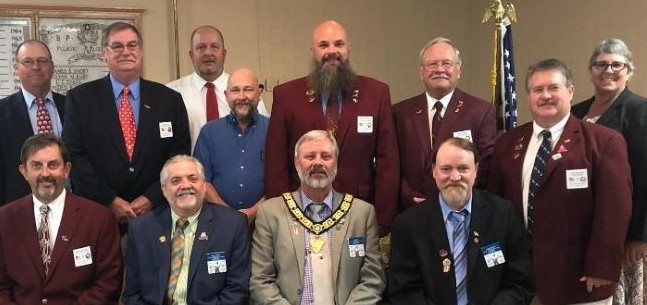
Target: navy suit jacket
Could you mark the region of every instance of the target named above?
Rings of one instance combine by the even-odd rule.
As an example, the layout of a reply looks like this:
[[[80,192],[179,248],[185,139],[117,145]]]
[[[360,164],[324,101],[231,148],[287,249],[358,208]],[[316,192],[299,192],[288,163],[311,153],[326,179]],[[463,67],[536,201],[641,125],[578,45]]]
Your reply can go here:
[[[621,268],[621,260],[631,209],[631,179],[625,141],[619,133],[600,125],[587,123],[570,116],[546,166],[535,197],[531,247],[537,295],[543,304],[567,304],[598,301],[610,297],[615,289],[615,285],[608,285],[596,288],[590,293],[586,291],[586,284],[578,280],[584,275],[618,282]],[[526,152],[533,130],[532,121],[505,133],[497,140],[487,188],[492,192],[511,201],[519,210],[523,212],[522,189],[522,170]],[[588,183],[586,188],[569,188],[568,170],[586,170]]]
[[[144,194],[155,205],[161,202],[166,202],[162,195],[159,179],[159,174],[166,160],[175,155],[182,154],[190,155],[190,138],[187,112],[180,94],[161,84],[141,79],[139,120],[132,163],[127,157],[116,105],[109,76],[77,86],[67,92],[66,123],[64,127],[62,138],[68,147],[72,163],[71,182],[75,193],[108,206],[118,196],[129,202]],[[173,136],[163,138],[160,131],[162,122],[171,122]]]
[[[21,90],[0,100],[0,205],[2,205],[16,200],[31,193],[31,189],[26,181],[20,173],[18,169],[20,162],[20,154],[21,148],[25,140],[34,135],[25,100]],[[64,108],[65,96],[52,92],[55,104],[62,124],[64,119]]]
[[[198,225],[194,239],[190,259],[188,277],[187,304],[198,305],[202,304],[221,305],[248,304],[250,271],[249,252],[249,235],[247,227],[247,218],[241,213],[233,209],[205,202],[198,217]],[[170,207],[163,206],[130,221],[126,252],[126,269],[125,288],[122,299],[124,304],[163,304],[169,276],[171,257],[172,224]],[[227,272],[208,274],[207,257],[216,252],[225,252]]]
[[[400,191],[400,201],[401,207],[409,207],[414,205],[413,197],[430,198],[437,195],[438,190],[435,181],[432,176],[432,164],[431,159],[433,152],[442,141],[453,136],[453,133],[467,130],[471,132],[472,140],[479,153],[479,164],[477,180],[477,187],[484,187],[487,178],[491,156],[497,136],[494,105],[457,89],[455,89],[444,115],[443,120],[438,131],[438,139],[432,148],[431,142],[426,93],[424,93],[395,104],[393,109],[400,152],[400,168],[401,172]]]
[[[33,198],[31,194],[0,208],[0,304],[40,304],[44,300],[51,305],[88,304],[117,304],[122,285],[122,257],[119,233],[116,221],[111,211],[96,203],[67,192],[64,209],[56,239],[51,255],[50,272],[45,278],[35,219]],[[93,263],[76,267],[74,250],[89,247]]]
[[[633,198],[632,214],[627,235],[627,241],[640,241],[647,242],[647,228],[646,224],[647,216],[647,174],[647,99],[631,92],[627,87],[623,92],[619,95],[607,111],[600,117],[596,123],[613,129],[623,134],[626,141],[633,185]],[[593,97],[572,107],[572,112],[577,118],[582,118],[588,113],[593,101]]]
[[[469,304],[500,305],[514,305],[529,304],[532,298],[533,286],[530,263],[529,245],[523,226],[522,217],[510,202],[494,195],[474,189],[473,194],[467,252],[468,259],[467,288]],[[453,258],[438,197],[437,195],[403,212],[397,218],[392,231],[392,240],[389,284],[390,300],[393,305],[435,305],[456,304],[455,282]],[[505,263],[488,268],[481,247],[498,242],[505,258]],[[446,258],[453,261],[448,272],[443,272],[443,262]]]

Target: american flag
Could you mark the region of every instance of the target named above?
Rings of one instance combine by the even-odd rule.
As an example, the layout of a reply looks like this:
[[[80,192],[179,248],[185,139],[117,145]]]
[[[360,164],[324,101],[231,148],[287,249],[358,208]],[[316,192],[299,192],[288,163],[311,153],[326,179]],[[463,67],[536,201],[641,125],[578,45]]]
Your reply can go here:
[[[515,72],[511,24],[506,16],[499,30],[501,38],[497,49],[500,51],[497,57],[498,62],[497,69],[497,75],[495,101],[498,115],[497,116],[498,120],[497,126],[500,131],[507,131],[517,126],[517,96],[515,86]]]

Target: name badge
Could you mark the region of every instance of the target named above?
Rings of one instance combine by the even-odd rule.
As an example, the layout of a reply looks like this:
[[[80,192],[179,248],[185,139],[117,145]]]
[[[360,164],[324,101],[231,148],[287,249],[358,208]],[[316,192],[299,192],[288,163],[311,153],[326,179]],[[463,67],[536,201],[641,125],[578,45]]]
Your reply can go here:
[[[473,140],[471,130],[467,129],[469,130],[465,130],[453,132],[453,137],[460,138],[473,142]]]
[[[350,237],[348,240],[350,257],[365,257],[364,239],[363,237]]]
[[[89,265],[93,264],[92,263],[92,257],[90,245],[85,247],[79,248],[78,249],[74,249],[73,252],[75,267],[79,267]]]
[[[373,131],[373,117],[371,116],[358,116],[357,119],[357,132],[360,133],[372,133]]]
[[[206,254],[208,274],[223,273],[227,272],[226,256],[225,252],[211,252]]]
[[[505,258],[501,248],[499,242],[495,242],[490,244],[482,246],[481,248],[487,267],[490,268],[505,263]]]
[[[588,169],[575,169],[573,170],[566,170],[566,181],[567,189],[583,189],[588,188]]]
[[[173,137],[173,135],[172,122],[159,122],[160,139],[161,138],[166,138]]]

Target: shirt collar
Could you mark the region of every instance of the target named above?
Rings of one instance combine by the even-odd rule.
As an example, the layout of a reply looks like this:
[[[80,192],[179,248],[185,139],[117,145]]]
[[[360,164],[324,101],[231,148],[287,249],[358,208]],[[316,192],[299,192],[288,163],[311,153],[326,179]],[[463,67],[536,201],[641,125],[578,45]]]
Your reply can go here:
[[[21,85],[21,90],[25,101],[28,108],[29,108],[34,104],[35,100],[37,97],[28,91],[23,87]],[[49,90],[45,96],[45,101],[48,102],[53,102],[53,94],[51,90]]]
[[[447,109],[449,103],[453,95],[454,91],[453,89],[452,91],[444,96],[440,99],[438,100],[434,98],[427,92],[425,93],[426,95],[428,112],[434,109],[434,106],[437,100],[438,101],[443,105],[443,109]]]
[[[219,91],[224,92],[227,86],[227,82],[229,77],[229,74],[223,71],[223,72],[217,79],[212,82],[215,86],[216,91]],[[195,89],[199,91],[203,89],[204,88],[207,81],[205,80],[196,73],[198,72],[193,72],[191,76],[191,82]]]
[[[307,206],[314,201],[307,197],[307,195],[303,192],[302,188],[300,191],[301,199],[301,208],[304,212],[305,211]],[[326,196],[323,203],[327,205],[331,212],[332,210],[333,212],[332,205],[333,195],[333,191],[331,190]]]
[[[473,192],[472,194],[462,210],[458,211],[455,210],[450,207],[442,197],[442,196],[439,192],[438,199],[439,197],[439,202],[443,216],[443,219],[446,224],[448,216],[452,211],[456,212],[459,212],[464,210],[468,212],[471,216],[471,207],[473,195]]]
[[[568,120],[570,116],[570,112],[561,120],[558,123],[547,129],[548,130],[551,132],[551,141],[554,147],[554,145],[557,141],[561,135]],[[540,126],[535,122],[537,121],[533,121],[533,138],[537,138],[539,137],[539,133],[546,129]]]
[[[198,218],[201,212],[201,209],[196,212],[196,213],[192,215],[187,218],[188,222],[187,228],[188,227],[190,227],[197,222],[197,218]],[[181,216],[177,215],[171,208],[172,227],[172,231],[170,232],[174,232],[177,221],[180,217]]]
[[[62,213],[62,211],[64,207],[66,195],[66,191],[67,190],[63,189],[62,193],[51,202],[46,205],[50,208],[50,212],[54,211],[55,210]],[[32,194],[33,201],[34,207],[35,215],[39,215],[40,211],[40,206],[41,206],[45,204],[43,203]]]
[[[113,91],[113,95],[116,101],[119,98],[123,90],[125,84],[121,84],[110,72],[109,76]],[[136,100],[140,99],[139,98],[140,86],[140,82],[141,78],[137,77],[132,83],[126,85],[129,87],[130,95]]]

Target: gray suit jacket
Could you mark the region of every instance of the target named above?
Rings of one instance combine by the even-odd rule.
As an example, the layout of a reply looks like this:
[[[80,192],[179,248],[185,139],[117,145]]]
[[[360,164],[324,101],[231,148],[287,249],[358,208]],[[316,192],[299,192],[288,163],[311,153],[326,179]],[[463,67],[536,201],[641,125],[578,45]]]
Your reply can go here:
[[[275,197],[262,204],[258,209],[251,251],[252,271],[250,282],[251,304],[299,304],[301,298],[305,260],[305,248],[304,227],[296,222],[286,206],[282,197]],[[354,199],[343,221],[331,229],[331,246],[333,282],[335,289],[335,304],[376,304],[381,298],[381,294],[385,286],[385,279],[380,257],[377,223],[373,206],[359,199]],[[365,257],[350,257],[348,243],[349,237],[364,237],[365,245]],[[340,205],[343,195],[333,191],[333,210]],[[297,204],[301,205],[300,191],[291,193]]]

